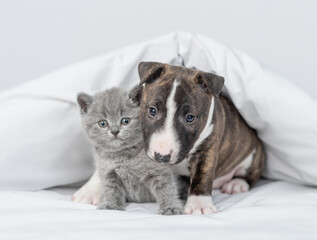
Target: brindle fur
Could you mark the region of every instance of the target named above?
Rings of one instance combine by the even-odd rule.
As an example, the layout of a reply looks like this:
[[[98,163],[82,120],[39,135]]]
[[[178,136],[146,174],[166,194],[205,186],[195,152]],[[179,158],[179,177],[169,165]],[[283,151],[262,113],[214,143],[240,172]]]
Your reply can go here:
[[[264,165],[265,157],[263,146],[256,134],[255,130],[251,129],[244,120],[230,101],[225,97],[220,94],[224,82],[223,78],[213,74],[187,68],[165,64],[164,63],[140,63],[139,68],[139,72],[141,80],[141,85],[144,84],[142,94],[139,95],[141,100],[141,121],[145,144],[145,149],[148,149],[149,137],[164,124],[164,118],[166,114],[166,100],[170,93],[172,85],[175,79],[181,80],[181,84],[178,88],[175,98],[178,111],[182,111],[186,114],[186,102],[191,104],[187,107],[194,106],[189,112],[196,115],[195,125],[181,124],[175,124],[176,131],[183,140],[180,152],[178,156],[178,163],[188,157],[190,164],[190,180],[189,195],[210,195],[212,191],[213,180],[229,173],[245,159],[252,151],[256,150],[252,163],[245,176],[238,176],[246,179],[251,187],[259,179]],[[204,127],[207,120],[210,106],[212,98],[214,100],[213,127],[212,134],[204,140],[202,144],[197,148],[195,152],[189,155],[189,151],[197,140]],[[147,111],[150,106],[156,106],[162,118],[156,122],[150,121]],[[179,118],[183,116],[181,112],[177,112],[174,118]],[[179,122],[179,119],[174,119],[174,122]]]

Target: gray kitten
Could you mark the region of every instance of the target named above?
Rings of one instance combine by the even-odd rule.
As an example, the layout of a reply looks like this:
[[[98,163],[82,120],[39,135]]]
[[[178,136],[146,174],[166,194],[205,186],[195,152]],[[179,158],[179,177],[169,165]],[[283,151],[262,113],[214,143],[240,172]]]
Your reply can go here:
[[[149,159],[144,150],[139,119],[139,108],[138,103],[133,102],[128,93],[118,88],[114,88],[98,93],[94,97],[84,93],[78,93],[77,99],[81,112],[83,126],[92,144],[96,166],[102,182],[103,196],[97,209],[107,209],[124,210],[126,201],[133,202],[152,202],[156,200],[159,204],[159,213],[164,215],[181,214],[183,210],[181,202],[178,198],[176,180],[170,168],[155,162]]]

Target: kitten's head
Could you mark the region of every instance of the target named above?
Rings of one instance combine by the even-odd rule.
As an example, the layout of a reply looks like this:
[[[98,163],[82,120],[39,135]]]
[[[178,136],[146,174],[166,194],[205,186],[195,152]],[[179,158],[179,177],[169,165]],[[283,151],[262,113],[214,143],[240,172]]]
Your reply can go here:
[[[79,93],[77,96],[77,101],[80,106],[83,126],[89,138],[95,146],[102,147],[105,151],[114,152],[122,150],[122,149],[136,145],[142,141],[139,119],[139,105],[132,97],[132,95],[119,88],[111,88],[111,89],[98,93],[93,96],[91,96],[85,93]]]

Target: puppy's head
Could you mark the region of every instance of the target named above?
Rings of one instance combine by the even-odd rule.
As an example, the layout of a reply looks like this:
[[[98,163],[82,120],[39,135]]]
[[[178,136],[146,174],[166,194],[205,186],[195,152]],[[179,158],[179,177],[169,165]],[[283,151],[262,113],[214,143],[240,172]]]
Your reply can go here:
[[[218,97],[222,89],[224,82],[223,78],[213,74],[187,68],[154,62],[140,62],[139,69],[140,82],[142,94],[138,94],[141,102],[141,123],[145,145],[145,150],[150,158],[161,163],[176,164],[182,161],[202,138],[212,130],[212,114],[214,105],[213,98]]]

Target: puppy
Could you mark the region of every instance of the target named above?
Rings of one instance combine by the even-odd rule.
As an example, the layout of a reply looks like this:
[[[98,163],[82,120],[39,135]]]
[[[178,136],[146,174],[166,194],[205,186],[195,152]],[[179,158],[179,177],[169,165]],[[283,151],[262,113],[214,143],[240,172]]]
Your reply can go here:
[[[176,173],[190,178],[187,202],[183,211],[187,214],[209,214],[217,211],[211,198],[212,188],[221,188],[222,192],[230,194],[247,191],[259,179],[264,165],[265,157],[263,146],[255,131],[249,127],[231,102],[225,97],[220,94],[224,84],[224,78],[213,74],[193,69],[154,62],[141,62],[138,67],[140,79],[139,95],[135,95],[141,100],[141,112],[140,117],[146,152],[151,159],[158,162],[171,165]]]

